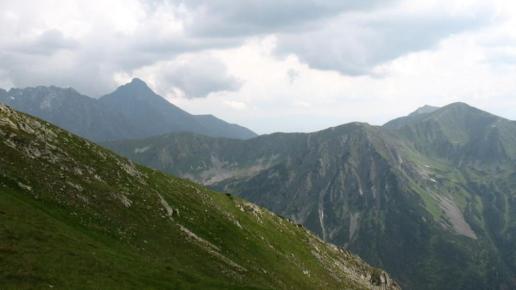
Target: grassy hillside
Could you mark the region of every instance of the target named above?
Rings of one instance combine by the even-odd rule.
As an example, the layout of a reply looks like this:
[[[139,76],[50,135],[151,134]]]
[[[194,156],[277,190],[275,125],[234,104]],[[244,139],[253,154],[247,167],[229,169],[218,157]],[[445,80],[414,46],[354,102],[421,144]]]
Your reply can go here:
[[[91,143],[39,120],[0,105],[0,289],[296,289],[397,289],[395,283],[382,271],[369,266],[348,252],[328,244],[311,234],[302,227],[232,195],[213,192],[194,183],[139,166]]]

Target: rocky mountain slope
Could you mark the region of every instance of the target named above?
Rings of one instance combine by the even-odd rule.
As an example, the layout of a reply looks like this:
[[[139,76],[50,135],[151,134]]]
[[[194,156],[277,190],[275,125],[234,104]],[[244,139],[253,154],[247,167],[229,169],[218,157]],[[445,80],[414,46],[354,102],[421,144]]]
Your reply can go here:
[[[516,287],[516,175],[516,123],[479,110],[462,103],[457,103],[441,108],[428,107],[380,127],[359,123],[353,123],[309,134],[272,134],[244,141],[185,134],[172,134],[140,140],[114,142],[106,145],[140,163],[198,181],[217,189],[240,195],[275,212],[304,225],[322,238],[357,253],[371,264],[385,268],[407,289],[512,289]]]
[[[139,166],[100,147],[49,124],[0,104],[0,288],[5,289],[311,289],[400,289],[385,272],[371,267],[347,251],[324,242],[300,226],[240,198],[211,191],[199,185]]]
[[[20,89],[12,89],[8,91],[0,90],[0,102],[8,105],[18,110],[41,118],[88,139],[95,141],[141,138],[172,132],[191,132],[210,136],[243,139],[248,139],[257,135],[248,129],[234,124],[230,124],[211,115],[192,115],[180,109],[153,92],[144,82],[134,78],[131,82],[118,88],[114,92],[99,99],[94,99],[80,94],[74,90],[55,87],[39,87]]]

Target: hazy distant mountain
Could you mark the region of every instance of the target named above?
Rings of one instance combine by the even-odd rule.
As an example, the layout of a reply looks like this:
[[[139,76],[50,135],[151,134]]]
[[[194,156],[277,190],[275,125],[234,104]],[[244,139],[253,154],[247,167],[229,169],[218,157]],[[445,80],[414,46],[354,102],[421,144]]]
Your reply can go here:
[[[172,132],[191,132],[210,136],[243,139],[248,139],[257,135],[244,127],[229,123],[212,116],[208,118],[204,115],[198,116],[190,114],[180,109],[153,92],[144,82],[139,79],[135,79],[129,83],[118,88],[114,92],[99,99],[95,99],[79,94],[75,90],[55,87],[40,87],[20,89],[12,89],[8,91],[0,91],[0,101],[22,111],[39,117],[91,140],[99,141],[140,138]]]
[[[296,289],[356,289],[395,290],[400,288],[383,270],[373,268],[348,252],[322,241],[302,227],[240,198],[211,191],[199,185],[137,165],[102,148],[45,122],[18,112],[0,104],[0,289]]]
[[[50,87],[43,87],[39,87],[20,89],[12,89],[4,94],[0,94],[0,102],[7,104],[19,110],[39,117],[53,123],[61,126],[90,139],[95,140],[110,140],[112,136],[117,136],[130,137],[130,131],[123,116],[104,107],[94,99],[80,94],[72,89],[65,89],[52,86]]]
[[[237,194],[301,223],[326,240],[347,247],[370,263],[385,268],[408,289],[516,289],[516,122],[504,119],[460,103],[456,103],[440,108],[426,109],[388,123],[381,127],[358,123],[353,123],[309,134],[270,134],[244,141],[185,134],[173,134],[127,142],[115,142],[106,145],[122,154],[149,166],[196,180],[218,189]]]

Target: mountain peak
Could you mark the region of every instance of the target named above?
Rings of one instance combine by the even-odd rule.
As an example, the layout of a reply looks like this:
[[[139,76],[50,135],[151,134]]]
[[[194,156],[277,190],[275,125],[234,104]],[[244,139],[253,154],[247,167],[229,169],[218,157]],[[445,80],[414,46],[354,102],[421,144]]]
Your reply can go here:
[[[451,103],[444,107],[442,108],[460,108],[477,109],[473,107],[464,102],[453,102],[455,103]]]
[[[133,78],[128,84],[128,85],[135,86],[143,86],[148,87],[148,86],[144,81],[139,78]]]
[[[492,114],[472,106],[468,105],[467,103],[461,102],[456,102],[445,106],[439,109],[439,115],[444,115],[442,114],[450,115],[450,114],[454,116],[455,117],[466,115],[488,116],[491,118],[500,119],[501,117]]]
[[[445,110],[456,111],[466,112],[475,113],[480,113],[482,114],[495,116],[494,114],[490,113],[479,108],[475,107],[463,102],[456,102],[448,105],[444,107],[441,108]],[[502,118],[498,116],[497,116],[495,117]]]
[[[121,86],[120,88],[124,88],[132,90],[138,93],[143,93],[143,92],[147,93],[151,92],[150,93],[154,94],[154,93],[151,88],[147,85],[147,83],[142,80],[138,78],[133,78],[130,82],[126,84]]]
[[[163,99],[155,93],[144,81],[138,78],[133,78],[130,82],[123,85],[119,87],[112,93],[101,98],[105,100],[109,99],[128,100],[126,99],[139,100],[141,101],[145,100],[147,101],[151,99]]]
[[[413,116],[432,113],[438,111],[442,111],[446,112],[449,111],[464,110],[473,111],[471,110],[478,111],[482,111],[463,102],[454,102],[442,107],[427,105],[420,107],[413,112],[408,115],[409,116]]]
[[[464,122],[468,119],[474,116],[489,116],[499,118],[491,114],[469,105],[463,102],[455,102],[442,107],[438,107],[427,105],[422,106],[407,116],[401,117],[388,122],[383,126],[392,129],[399,129],[402,127],[411,123],[424,121],[430,118],[434,120],[446,120],[446,122],[455,124],[456,121]]]
[[[431,113],[439,109],[439,107],[427,105],[423,105],[425,106],[420,107],[410,114],[408,115],[411,116],[423,114]]]

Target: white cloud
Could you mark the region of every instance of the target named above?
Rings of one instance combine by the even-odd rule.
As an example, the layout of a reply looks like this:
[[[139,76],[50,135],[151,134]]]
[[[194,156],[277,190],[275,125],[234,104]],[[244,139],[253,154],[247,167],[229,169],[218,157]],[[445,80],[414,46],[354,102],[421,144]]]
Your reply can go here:
[[[106,93],[136,75],[174,103],[194,113],[211,113],[229,121],[242,124],[261,133],[276,131],[311,131],[352,121],[364,121],[379,124],[410,111],[424,104],[441,105],[460,100],[507,117],[515,118],[516,93],[516,3],[503,0],[446,0],[350,1],[250,1],[245,5],[238,1],[112,0],[107,1],[5,0],[0,2],[0,87],[46,85],[72,86],[84,93],[96,96]]]
[[[247,108],[247,107],[246,103],[237,101],[224,101],[224,104],[231,108],[231,109],[240,110],[246,110]]]

